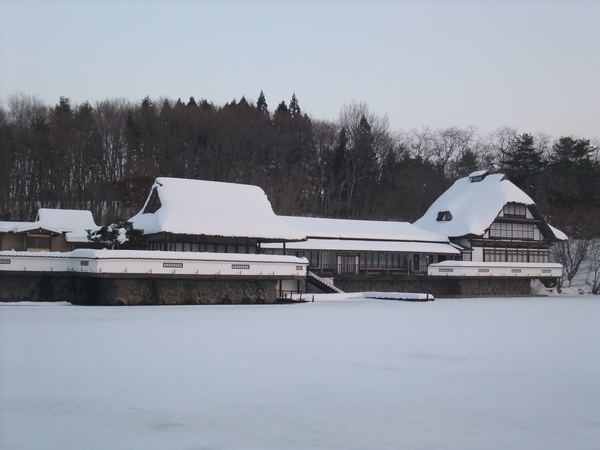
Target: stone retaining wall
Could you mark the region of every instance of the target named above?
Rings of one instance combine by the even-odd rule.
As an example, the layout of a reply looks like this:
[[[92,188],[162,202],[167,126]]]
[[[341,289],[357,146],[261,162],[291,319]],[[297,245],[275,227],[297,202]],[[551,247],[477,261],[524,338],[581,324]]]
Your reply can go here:
[[[0,301],[4,302],[27,301],[41,302],[46,301],[72,301],[76,286],[74,278],[70,276],[49,274],[50,275],[38,275],[22,273],[4,273],[0,275]]]
[[[405,292],[428,293],[433,294],[436,298],[457,296],[462,297],[493,296],[522,296],[531,294],[530,279],[526,278],[457,278],[412,277],[408,278],[386,279],[367,279],[357,280],[343,279],[335,280],[335,285],[346,292],[382,291],[387,292]]]
[[[276,303],[277,299],[276,281],[255,279],[183,279],[139,277],[130,278],[91,277],[74,274],[48,274],[18,273],[0,274],[0,301],[6,302],[23,301],[68,301],[75,304],[104,305],[157,305],[180,304],[255,304]],[[390,279],[343,279],[335,280],[335,285],[347,292],[360,292],[371,291],[428,293],[438,298],[452,296],[468,297],[487,296],[517,296],[530,295],[530,280],[526,278],[459,278],[411,277]]]
[[[6,302],[25,301],[67,301],[75,304],[92,305],[157,305],[180,304],[253,304],[276,303],[276,281],[252,279],[246,280],[200,279],[134,278],[89,277],[65,274],[12,274],[0,276],[0,301]]]

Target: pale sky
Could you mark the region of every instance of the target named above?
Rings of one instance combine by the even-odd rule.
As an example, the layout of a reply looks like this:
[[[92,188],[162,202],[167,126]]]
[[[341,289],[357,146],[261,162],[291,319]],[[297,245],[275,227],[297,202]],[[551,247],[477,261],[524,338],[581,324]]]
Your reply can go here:
[[[316,119],[336,120],[343,104],[364,101],[375,114],[388,116],[391,130],[477,126],[481,135],[507,125],[523,133],[545,133],[554,137],[569,136],[600,138],[600,0],[353,0],[165,0],[0,0],[0,98],[4,103],[9,95],[17,92],[35,96],[54,106],[62,95],[76,103],[122,97],[137,102],[145,97],[177,99],[204,98],[218,105],[244,96],[254,102],[263,89],[270,111],[295,93],[304,112]]]

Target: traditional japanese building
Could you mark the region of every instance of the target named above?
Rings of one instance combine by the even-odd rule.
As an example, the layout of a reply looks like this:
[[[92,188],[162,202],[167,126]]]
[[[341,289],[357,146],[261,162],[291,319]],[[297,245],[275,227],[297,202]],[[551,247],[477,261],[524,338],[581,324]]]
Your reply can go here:
[[[89,247],[90,245],[87,235],[88,230],[94,231],[98,229],[92,214],[89,210],[75,210],[40,208],[35,222],[0,222],[0,250],[28,251],[33,252],[47,251],[66,252],[81,247]]]
[[[260,253],[260,247],[263,243],[300,241],[306,239],[305,234],[276,216],[266,195],[260,187],[250,185],[209,181],[161,177],[157,178],[141,211],[130,220],[135,228],[142,229],[147,239],[148,250],[205,252],[218,253]]]
[[[177,294],[168,290],[170,280],[176,280],[174,289],[189,287],[187,294],[177,297],[181,302],[233,301],[271,302],[288,294],[314,289],[329,292],[340,291],[431,292],[437,295],[467,295],[528,294],[530,279],[555,280],[562,275],[562,265],[549,262],[549,249],[556,242],[568,237],[548,224],[531,198],[500,174],[479,171],[459,180],[435,201],[423,217],[413,224],[404,222],[331,219],[275,215],[265,192],[257,186],[229,183],[161,177],[156,179],[140,212],[130,219],[134,227],[143,230],[147,250],[95,251],[88,253],[74,248],[92,246],[88,239],[88,230],[98,230],[90,211],[40,209],[35,222],[0,222],[0,272],[7,281],[19,273],[24,277],[39,274],[49,280],[49,274],[69,282],[82,277],[90,280],[85,286],[91,290],[95,279],[121,280],[122,288],[103,304],[124,296],[130,289],[129,282],[136,284],[136,297],[123,302],[128,304],[143,302],[149,284],[155,283],[153,302],[161,304]],[[58,284],[48,291],[59,290]]]
[[[506,178],[505,174],[494,174],[487,171],[477,171],[464,178],[459,179],[444,193],[438,198],[421,218],[413,224],[419,228],[447,236],[451,242],[460,247],[463,261],[488,262],[549,263],[549,249],[555,242],[568,239],[564,233],[548,224],[531,198]]]

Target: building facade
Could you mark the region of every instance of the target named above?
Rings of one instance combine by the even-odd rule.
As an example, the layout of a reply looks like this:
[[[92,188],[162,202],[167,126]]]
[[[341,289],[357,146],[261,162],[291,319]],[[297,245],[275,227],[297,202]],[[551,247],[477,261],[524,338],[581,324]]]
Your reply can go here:
[[[334,277],[360,275],[382,275],[386,276],[403,275],[426,274],[429,264],[459,257],[461,252],[450,243],[447,237],[420,229],[406,222],[354,220],[281,216],[281,219],[303,232],[307,237],[306,241],[289,243],[285,245],[271,244],[262,245],[264,253],[293,255],[308,258],[310,270],[322,276]]]
[[[489,262],[549,263],[550,259],[549,248],[558,241],[567,239],[566,235],[548,224],[531,198],[507,179],[504,174],[491,174],[486,171],[479,171],[460,179],[436,200],[424,215],[413,224],[423,229],[447,235],[450,241],[460,247],[462,256],[463,261]]]

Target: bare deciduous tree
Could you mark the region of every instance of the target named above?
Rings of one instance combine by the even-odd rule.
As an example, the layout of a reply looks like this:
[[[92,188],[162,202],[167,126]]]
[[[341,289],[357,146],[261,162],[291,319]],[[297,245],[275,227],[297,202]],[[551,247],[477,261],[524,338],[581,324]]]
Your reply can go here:
[[[552,247],[552,256],[555,261],[563,265],[563,275],[562,280],[559,280],[559,289],[564,285],[565,281],[570,285],[573,279],[580,269],[580,268],[586,257],[592,241],[591,239],[570,239],[566,241],[559,242]]]
[[[592,293],[597,295],[600,294],[600,237],[593,239],[589,247],[587,260],[588,262],[588,275],[587,280],[591,287]]]

